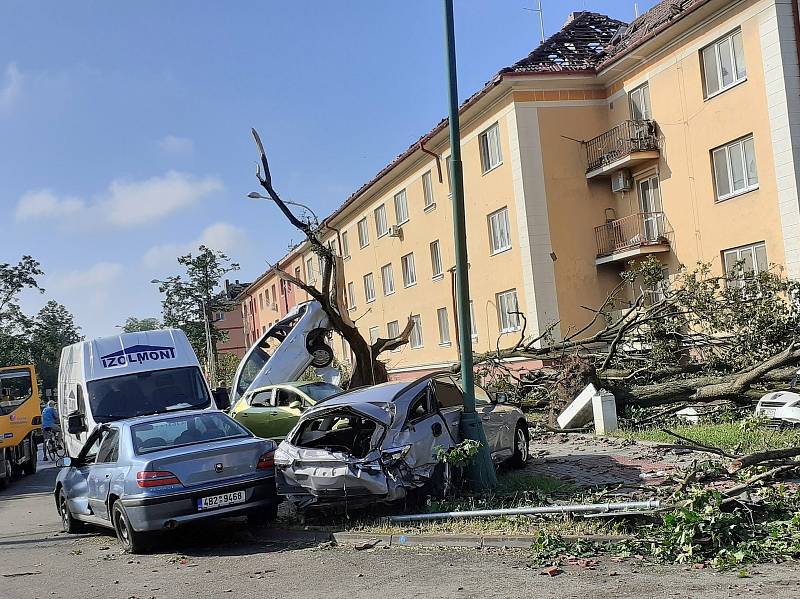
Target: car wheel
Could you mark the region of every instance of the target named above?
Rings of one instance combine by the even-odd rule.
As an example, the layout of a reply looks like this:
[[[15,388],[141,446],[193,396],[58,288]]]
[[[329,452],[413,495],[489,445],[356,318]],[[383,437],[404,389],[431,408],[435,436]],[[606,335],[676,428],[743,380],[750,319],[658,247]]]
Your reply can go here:
[[[58,509],[61,519],[63,532],[72,534],[81,532],[83,529],[83,523],[75,519],[72,515],[69,509],[67,499],[62,490],[58,493]]]
[[[527,426],[521,422],[518,422],[515,429],[513,454],[511,460],[512,465],[516,467],[524,467],[529,456],[529,436]]]
[[[324,368],[330,365],[333,361],[334,355],[332,349],[328,346],[324,344],[320,344],[312,347],[310,351],[312,358],[311,365],[316,368]]]
[[[10,484],[12,480],[12,475],[13,475],[11,462],[11,458],[8,451],[5,451],[2,465],[3,469],[0,473],[0,490],[7,488]]]
[[[30,447],[30,455],[31,457],[24,467],[23,470],[26,475],[31,475],[35,474],[37,470],[38,460],[38,449],[35,440],[31,437],[29,441]]]
[[[272,504],[272,505],[254,510],[247,515],[248,523],[253,526],[264,526],[276,520],[278,512],[278,504]]]
[[[149,549],[149,545],[146,533],[135,531],[132,527],[123,505],[118,500],[113,504],[112,511],[112,522],[118,539],[124,550],[128,553],[136,554],[145,552]]]

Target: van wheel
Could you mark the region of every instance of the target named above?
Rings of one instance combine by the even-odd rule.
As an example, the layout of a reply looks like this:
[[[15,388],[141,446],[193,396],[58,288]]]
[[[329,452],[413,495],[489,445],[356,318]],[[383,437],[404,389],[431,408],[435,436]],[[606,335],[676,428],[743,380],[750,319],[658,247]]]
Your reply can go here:
[[[69,509],[67,499],[62,490],[58,492],[58,510],[61,518],[63,531],[67,533],[73,534],[81,532],[83,529],[83,523],[75,519],[72,515]]]
[[[123,505],[118,500],[113,504],[112,511],[112,520],[117,537],[124,550],[128,553],[136,554],[148,552],[149,546],[147,533],[138,532],[133,529]]]
[[[529,435],[527,425],[520,422],[518,422],[515,428],[513,454],[510,461],[512,465],[519,468],[524,467],[529,456]]]
[[[11,458],[9,453],[6,449],[3,454],[3,459],[2,464],[0,464],[0,480],[0,490],[7,488],[11,483],[13,474],[12,469]]]

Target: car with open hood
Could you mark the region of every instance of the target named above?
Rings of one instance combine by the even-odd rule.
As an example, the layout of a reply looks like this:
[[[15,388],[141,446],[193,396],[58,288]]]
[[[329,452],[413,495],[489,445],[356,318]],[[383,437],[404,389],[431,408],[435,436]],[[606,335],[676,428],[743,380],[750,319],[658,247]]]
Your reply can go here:
[[[426,376],[412,382],[392,382],[355,390],[333,397],[306,411],[275,452],[276,482],[279,492],[299,507],[332,502],[392,501],[404,498],[412,491],[438,485],[447,474],[438,457],[441,452],[460,443],[460,420],[463,409],[463,399],[460,383],[449,374],[441,373]],[[503,394],[491,395],[476,385],[476,409],[482,421],[490,453],[495,464],[508,461],[520,466],[528,459],[528,427],[522,411],[506,403]]]
[[[101,424],[92,431],[76,458],[61,458],[54,493],[55,501],[65,532],[78,532],[86,523],[112,528],[126,551],[136,553],[147,550],[153,539],[151,533],[168,530],[203,519],[245,515],[259,524],[275,518],[279,499],[275,491],[274,464],[275,442],[258,438],[221,411],[202,410],[144,416]]]

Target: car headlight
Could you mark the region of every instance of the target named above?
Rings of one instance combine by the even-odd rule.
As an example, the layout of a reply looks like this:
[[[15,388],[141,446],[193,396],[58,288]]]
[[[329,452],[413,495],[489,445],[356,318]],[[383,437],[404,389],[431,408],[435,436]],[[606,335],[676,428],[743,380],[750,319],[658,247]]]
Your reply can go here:
[[[381,458],[382,462],[390,464],[398,461],[404,459],[411,449],[413,445],[409,444],[403,446],[385,449],[381,453]]]

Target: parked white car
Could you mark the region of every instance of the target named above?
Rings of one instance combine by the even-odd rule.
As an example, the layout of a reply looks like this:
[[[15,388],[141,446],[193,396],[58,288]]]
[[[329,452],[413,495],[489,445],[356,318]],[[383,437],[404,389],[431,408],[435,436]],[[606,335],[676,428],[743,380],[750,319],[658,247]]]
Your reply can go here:
[[[800,395],[797,391],[798,380],[800,377],[800,370],[795,375],[791,382],[788,390],[783,390],[769,393],[763,396],[759,401],[756,408],[756,415],[766,417],[770,419],[770,425],[778,427],[785,426],[800,426]]]

